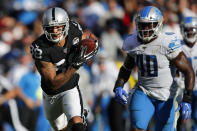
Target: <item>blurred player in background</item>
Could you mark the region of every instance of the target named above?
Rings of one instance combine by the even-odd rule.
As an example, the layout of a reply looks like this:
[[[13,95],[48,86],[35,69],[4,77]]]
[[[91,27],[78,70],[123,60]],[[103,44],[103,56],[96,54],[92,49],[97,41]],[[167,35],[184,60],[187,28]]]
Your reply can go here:
[[[161,32],[163,23],[163,16],[159,9],[155,7],[151,6],[147,6],[142,9],[138,15],[135,20],[136,28],[136,32],[133,34],[127,37],[123,44],[123,49],[127,52],[127,56],[122,67],[121,68],[117,80],[115,84],[114,90],[117,100],[123,104],[127,104],[127,100],[126,97],[128,97],[127,92],[122,88],[127,81],[131,73],[131,70],[136,64],[138,68],[138,81],[136,85],[136,89],[130,99],[128,106],[130,113],[131,124],[135,131],[142,131],[147,129],[149,122],[153,115],[155,115],[156,122],[155,129],[157,131],[172,131],[174,122],[175,113],[174,98],[173,91],[171,90],[171,86],[173,82],[174,73],[175,71],[173,67],[177,67],[185,76],[185,89],[183,99],[180,105],[182,111],[183,119],[187,119],[191,116],[191,112],[192,92],[194,84],[195,75],[190,63],[187,59],[181,48],[181,44],[174,33]]]
[[[181,30],[182,37],[183,37],[182,45],[183,51],[191,64],[195,73],[195,77],[196,76],[197,66],[197,44],[196,46],[197,38],[197,17],[185,17],[180,26]],[[192,111],[193,125],[192,130],[197,130],[197,85],[196,83],[197,81],[195,81],[195,85],[193,91]],[[176,100],[180,103],[182,99],[183,95],[184,87],[185,89],[184,82],[184,78],[183,74],[178,73],[180,77],[177,79],[176,80],[177,83],[179,88],[178,88]],[[182,124],[180,124],[178,125],[178,129],[179,131]],[[181,118],[180,121],[181,123]]]
[[[31,51],[33,59],[34,58],[36,66],[38,70],[41,75],[41,85],[43,92],[43,99],[44,109],[45,115],[54,130],[63,130],[70,129],[73,131],[85,131],[86,127],[84,119],[84,109],[81,95],[78,84],[79,76],[76,72],[85,61],[89,58],[96,54],[96,52],[91,54],[90,56],[79,56],[83,54],[76,54],[76,45],[83,39],[90,38],[95,40],[97,39],[91,32],[87,31],[83,32],[79,24],[75,22],[70,20],[66,11],[58,7],[47,9],[43,16],[42,26],[45,33],[35,40],[31,46]],[[66,124],[68,120],[68,125]],[[84,52],[87,50],[83,50]]]
[[[0,76],[0,130],[2,131],[6,130],[5,127],[5,123],[10,124],[13,128],[14,130],[19,131],[25,131],[29,130],[27,128],[21,120],[21,118],[19,114],[20,110],[20,109],[17,105],[17,101],[15,100],[22,100],[28,108],[32,108],[33,104],[34,104],[32,100],[29,99],[19,87],[15,88],[13,88],[13,85],[12,85],[7,77],[7,70],[9,69],[4,69],[4,71]]]

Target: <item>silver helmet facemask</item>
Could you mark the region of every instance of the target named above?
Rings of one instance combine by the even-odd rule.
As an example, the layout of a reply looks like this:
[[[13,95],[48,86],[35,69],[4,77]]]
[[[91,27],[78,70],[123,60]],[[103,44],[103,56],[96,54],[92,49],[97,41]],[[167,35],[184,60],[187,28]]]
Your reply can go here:
[[[159,9],[155,8],[157,7],[149,6],[145,6],[147,7],[143,8],[137,16],[135,20],[136,28],[136,29],[138,33],[138,37],[145,42],[148,42],[153,39],[156,38],[162,29],[163,25],[163,18],[162,14]]]
[[[42,23],[43,29],[47,39],[52,42],[57,43],[58,43],[64,38],[68,35],[69,25],[69,19],[68,15],[65,10],[62,10],[64,9],[58,7],[54,7],[49,9],[44,13]],[[57,33],[54,33],[52,29],[55,27],[57,27]],[[55,39],[54,36],[58,36],[59,35],[61,36]],[[62,28],[61,30],[59,29]],[[63,29],[62,27],[63,25]]]
[[[195,43],[197,40],[197,17],[186,17],[181,24],[181,33],[185,41],[189,43]]]

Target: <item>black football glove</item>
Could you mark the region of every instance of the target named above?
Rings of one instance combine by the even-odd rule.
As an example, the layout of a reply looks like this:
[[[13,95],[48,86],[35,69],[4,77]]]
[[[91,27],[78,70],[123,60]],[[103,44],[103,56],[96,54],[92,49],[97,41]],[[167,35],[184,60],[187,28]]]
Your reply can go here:
[[[80,51],[75,51],[70,55],[69,60],[71,62],[69,62],[71,66],[77,69],[79,69],[86,61],[85,56],[84,58],[86,51],[85,47],[84,49],[83,49],[79,52]]]
[[[70,60],[71,66],[77,69],[81,66],[87,61],[97,54],[99,46],[98,47],[98,42],[96,39],[95,43],[96,43],[95,49],[90,52],[87,51],[89,51],[89,47],[87,45],[83,46],[79,46],[77,49],[76,47],[74,52],[73,50],[73,54],[71,54]]]

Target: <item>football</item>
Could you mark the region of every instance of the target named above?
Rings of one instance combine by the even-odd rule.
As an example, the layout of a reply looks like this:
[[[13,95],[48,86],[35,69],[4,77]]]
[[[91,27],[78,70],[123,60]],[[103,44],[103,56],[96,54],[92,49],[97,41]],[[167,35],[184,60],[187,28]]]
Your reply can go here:
[[[77,50],[81,57],[83,57],[87,60],[91,58],[92,56],[96,55],[96,54],[98,50],[98,40],[88,39],[85,39],[81,40],[77,46]]]

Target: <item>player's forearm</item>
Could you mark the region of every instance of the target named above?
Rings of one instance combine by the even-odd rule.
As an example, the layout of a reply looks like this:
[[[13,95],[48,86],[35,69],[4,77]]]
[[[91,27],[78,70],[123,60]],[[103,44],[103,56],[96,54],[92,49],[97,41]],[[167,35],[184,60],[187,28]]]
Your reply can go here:
[[[124,66],[123,65],[120,69],[117,80],[116,81],[116,82],[113,90],[114,92],[117,87],[123,87],[124,85],[128,80],[130,76],[131,72],[130,70],[126,70]]]
[[[5,102],[6,102],[11,99],[15,98],[17,95],[16,88],[12,90],[10,90],[0,97],[0,105],[4,103]]]
[[[185,77],[185,88],[183,96],[183,101],[185,102],[192,103],[193,88],[194,87],[195,75],[193,70],[194,69],[190,70],[184,73]]]
[[[89,39],[90,38],[95,40],[99,40],[98,39],[91,31],[86,29],[85,31],[84,29],[84,32],[82,36],[82,40],[85,39]]]
[[[127,55],[127,56],[122,67],[120,69],[117,80],[116,81],[114,88],[114,90],[118,87],[123,87],[124,85],[128,80],[130,76],[131,72],[131,71],[133,68],[134,66],[135,68],[135,63],[133,58],[131,56]]]
[[[192,95],[194,84],[195,78],[195,74],[193,69],[186,56],[182,51],[180,54],[179,52],[179,54],[174,61],[174,63],[179,70],[184,74],[185,80],[185,88],[183,96],[183,101],[190,103],[192,102]]]
[[[190,70],[184,73],[185,79],[185,89],[187,90],[191,90],[192,92],[194,85],[195,79],[195,75],[193,69],[190,69]]]
[[[114,91],[116,91],[114,90],[118,87],[123,87],[124,85],[128,80],[130,76],[131,72],[131,70],[126,68],[125,68],[124,64],[120,69],[118,76],[118,77],[115,84],[113,92]]]
[[[177,68],[184,74],[185,80],[185,89],[188,90],[192,91],[194,86],[195,76],[195,74],[191,64],[189,62],[186,56],[182,51],[175,60],[176,61],[174,61]]]
[[[9,101],[7,100],[12,99],[16,97],[17,95],[16,96],[16,91],[15,90],[17,89],[12,89],[14,90],[11,90],[7,92],[3,95],[5,101]]]
[[[57,75],[56,76],[53,80],[51,84],[52,84],[52,89],[55,90],[59,88],[69,80],[70,80],[71,76],[76,72],[76,69],[71,67],[69,67],[66,72],[63,72]]]

